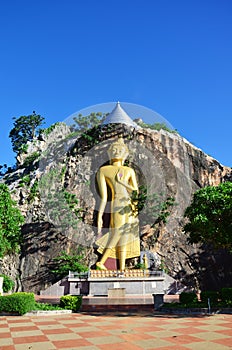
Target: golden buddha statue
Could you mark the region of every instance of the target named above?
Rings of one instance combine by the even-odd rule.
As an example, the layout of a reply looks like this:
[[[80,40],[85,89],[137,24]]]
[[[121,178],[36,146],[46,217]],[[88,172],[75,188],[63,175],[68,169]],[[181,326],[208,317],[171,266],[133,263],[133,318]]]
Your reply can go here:
[[[126,259],[140,256],[140,245],[138,221],[138,214],[133,203],[132,203],[130,194],[134,191],[138,191],[138,187],[134,170],[132,168],[123,165],[129,153],[129,151],[122,138],[119,138],[116,142],[112,143],[108,151],[108,153],[110,160],[110,165],[107,165],[100,168],[97,174],[97,181],[101,200],[99,210],[97,223],[98,225],[98,234],[101,234],[103,222],[103,216],[107,201],[107,191],[109,187],[111,194],[111,199],[110,222],[109,232],[104,235],[95,242],[98,246],[98,251],[102,254],[102,258],[96,265],[102,269],[106,269],[104,264],[109,257],[119,259],[120,270],[125,270],[125,263]]]

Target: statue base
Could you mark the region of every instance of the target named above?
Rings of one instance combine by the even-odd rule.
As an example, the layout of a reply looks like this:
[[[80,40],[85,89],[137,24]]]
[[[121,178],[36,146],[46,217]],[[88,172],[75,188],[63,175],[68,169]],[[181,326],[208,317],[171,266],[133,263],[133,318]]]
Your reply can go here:
[[[86,279],[70,274],[68,278],[69,288],[69,294],[76,295],[102,296],[111,297],[117,294],[121,297],[126,297],[130,295],[139,296],[143,296],[155,294],[164,294],[164,283],[165,277],[162,271],[136,270],[127,270],[123,271],[115,270],[91,270],[88,276]]]

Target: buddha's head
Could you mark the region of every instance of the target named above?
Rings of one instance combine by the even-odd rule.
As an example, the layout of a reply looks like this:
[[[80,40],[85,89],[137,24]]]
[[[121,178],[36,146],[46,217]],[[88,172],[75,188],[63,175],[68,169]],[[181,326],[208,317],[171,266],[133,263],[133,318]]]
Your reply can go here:
[[[119,137],[117,141],[113,142],[110,146],[108,150],[108,153],[110,160],[121,160],[124,162],[128,155],[129,155],[129,151],[127,146],[124,142],[123,138],[121,137]]]

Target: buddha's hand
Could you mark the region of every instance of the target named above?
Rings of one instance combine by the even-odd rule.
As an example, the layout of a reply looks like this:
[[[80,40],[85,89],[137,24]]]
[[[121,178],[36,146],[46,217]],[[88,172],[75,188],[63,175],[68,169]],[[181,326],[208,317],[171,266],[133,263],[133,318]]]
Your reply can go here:
[[[122,180],[123,174],[121,169],[119,169],[116,175],[116,178],[118,182],[122,182]]]

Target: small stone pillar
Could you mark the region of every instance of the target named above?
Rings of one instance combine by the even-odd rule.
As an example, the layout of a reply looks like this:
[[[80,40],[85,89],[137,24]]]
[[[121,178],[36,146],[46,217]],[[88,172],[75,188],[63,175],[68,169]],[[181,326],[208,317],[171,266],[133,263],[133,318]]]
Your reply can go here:
[[[0,277],[0,295],[3,295],[3,277]]]
[[[157,310],[161,308],[164,302],[164,294],[151,294],[153,295],[154,303],[154,309]]]

